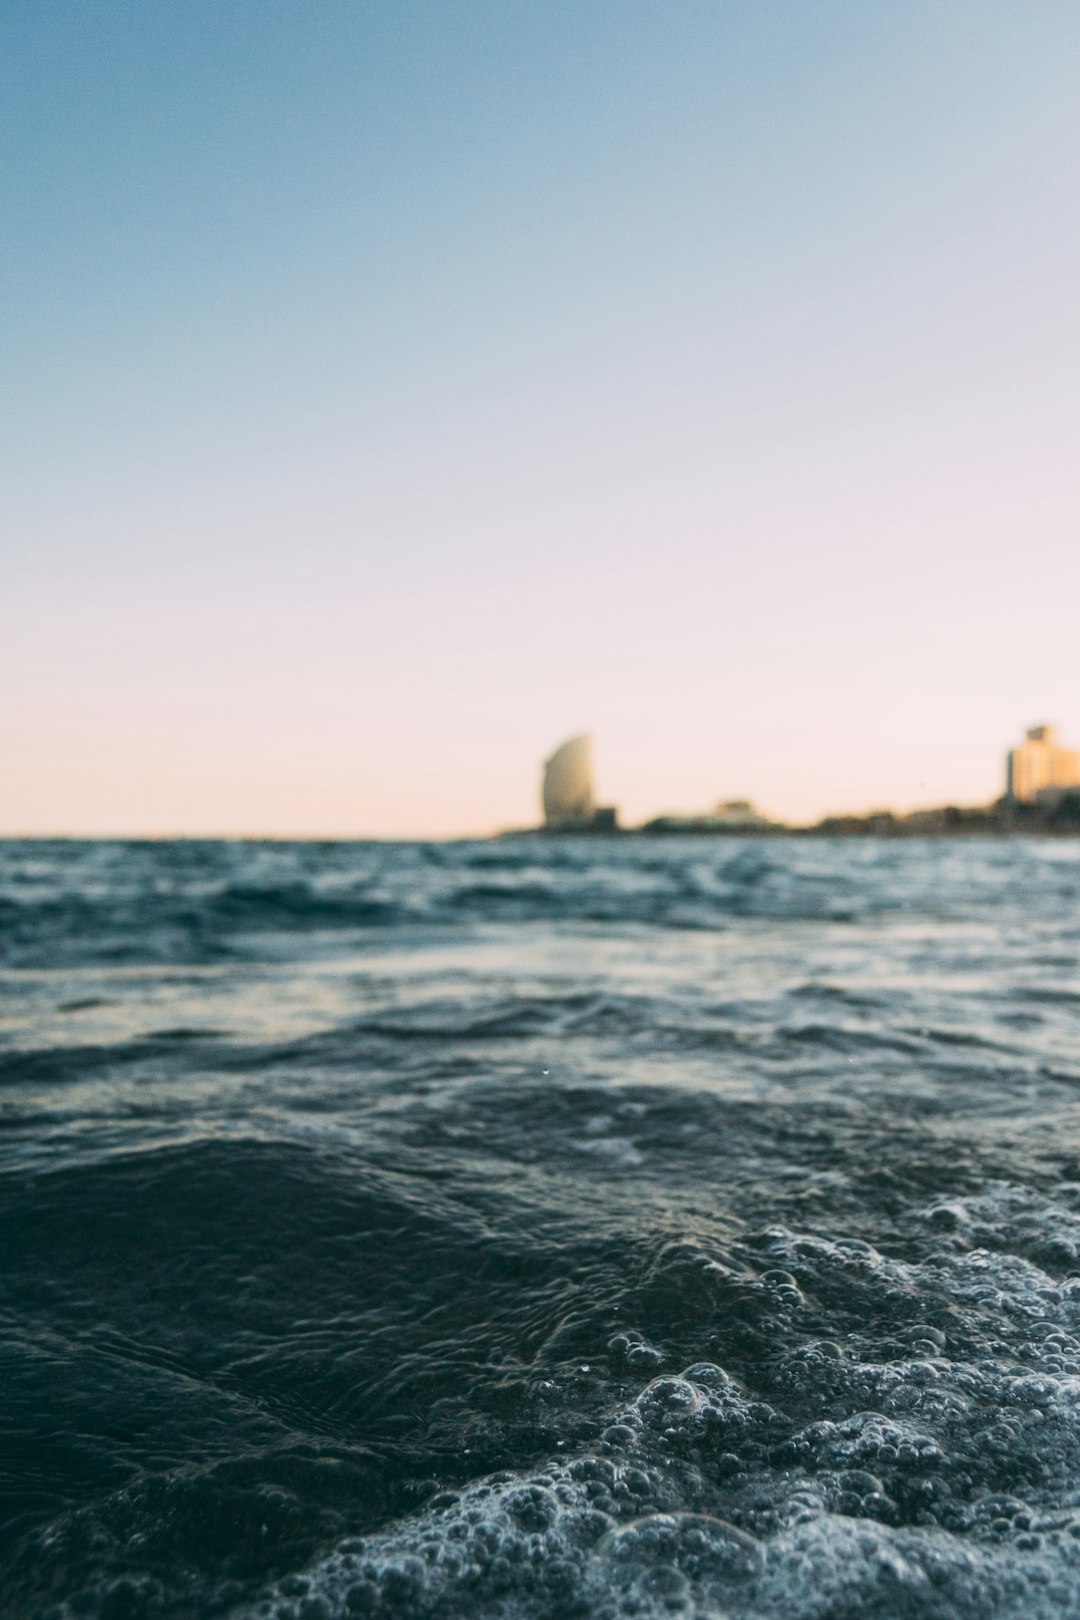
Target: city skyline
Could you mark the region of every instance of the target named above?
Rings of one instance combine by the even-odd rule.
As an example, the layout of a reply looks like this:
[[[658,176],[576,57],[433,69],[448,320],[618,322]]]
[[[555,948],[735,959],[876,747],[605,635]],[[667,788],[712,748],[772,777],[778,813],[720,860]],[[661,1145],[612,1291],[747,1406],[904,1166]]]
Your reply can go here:
[[[301,9],[275,1],[160,9],[15,2],[3,14],[6,259],[4,589],[0,596],[0,833],[452,836],[526,824],[535,817],[535,765],[556,739],[586,725],[598,739],[597,792],[632,821],[748,795],[778,819],[995,798],[1005,743],[1045,716],[1079,736],[1074,659],[1080,495],[1073,468],[1080,411],[1080,186],[1072,156],[1080,113],[1080,13],[1052,4],[769,5],[594,1],[529,8],[468,0],[446,11],[414,0]]]
[[[717,798],[707,803],[675,805],[669,794],[661,810],[659,797],[646,815],[623,816],[619,802],[599,805],[594,772],[594,738],[588,731],[564,740],[541,765],[538,816],[507,826],[488,826],[447,834],[413,836],[456,838],[501,836],[507,833],[540,831],[593,833],[649,831],[793,831],[828,830],[828,824],[865,821],[870,832],[876,817],[911,819],[916,833],[924,829],[923,811],[933,816],[958,800],[902,805],[880,803],[855,806],[834,805],[823,814],[799,819],[764,813],[756,798]],[[1065,798],[1067,806],[1080,788],[1080,752],[1061,745],[1058,727],[1044,722],[1026,728],[1018,744],[1003,751],[1003,778],[990,798],[958,805],[964,811],[1004,813],[1009,805],[1053,812]],[[394,838],[394,834],[312,831],[278,832],[250,828],[226,830],[216,836],[230,837],[353,838]],[[165,830],[146,834],[120,832],[117,836],[188,837],[184,830]],[[106,834],[38,833],[3,836],[110,836]],[[1017,824],[1018,830],[1031,829],[1031,822]],[[1009,825],[1008,814],[1000,825]]]
[[[853,812],[850,808],[802,825],[763,814],[755,802],[747,798],[719,800],[708,805],[682,806],[638,822],[621,820],[618,802],[602,807],[597,803],[592,734],[580,733],[560,743],[541,767],[539,825],[516,830],[580,834],[641,831],[653,833],[812,830],[850,830],[875,831],[881,822],[895,822],[914,834],[957,830],[986,830],[991,823],[996,829],[1031,830],[1037,826],[1074,829],[1080,798],[1080,752],[1062,743],[1057,727],[1044,722],[1027,728],[1022,739],[1004,752],[1002,791],[983,804],[904,807],[898,818],[894,806],[880,805]]]

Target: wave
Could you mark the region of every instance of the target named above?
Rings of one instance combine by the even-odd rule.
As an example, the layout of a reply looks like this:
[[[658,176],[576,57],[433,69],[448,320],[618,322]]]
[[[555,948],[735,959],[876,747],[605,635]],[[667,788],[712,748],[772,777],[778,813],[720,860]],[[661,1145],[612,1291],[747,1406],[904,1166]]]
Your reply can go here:
[[[1071,1620],[1080,1584],[1080,1159],[1077,1152],[1075,884],[1068,854],[1013,845],[652,844],[599,839],[467,845],[0,846],[0,1350],[6,1436],[0,1471],[0,1609],[13,1620],[346,1620],[659,1620],[660,1615],[738,1620]]]
[[[269,936],[349,933],[360,939],[369,934],[532,922],[704,930],[755,919],[857,926],[871,919],[918,912],[942,920],[957,913],[961,898],[949,879],[964,878],[963,909],[995,907],[1013,894],[1017,873],[995,848],[971,841],[963,848],[846,850],[842,862],[821,846],[789,839],[716,846],[676,840],[662,852],[633,841],[531,840],[524,846],[109,844],[40,846],[0,842],[0,959],[11,966],[212,962],[249,958]],[[1067,909],[1070,891],[1060,863],[1020,848],[1017,859],[1046,904]]]

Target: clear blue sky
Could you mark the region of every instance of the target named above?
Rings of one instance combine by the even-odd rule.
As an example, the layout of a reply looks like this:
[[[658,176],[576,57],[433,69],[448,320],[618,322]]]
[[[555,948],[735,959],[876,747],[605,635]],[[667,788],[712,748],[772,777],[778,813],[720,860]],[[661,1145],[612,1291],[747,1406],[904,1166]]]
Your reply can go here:
[[[1000,755],[1024,724],[1049,718],[1080,742],[1078,432],[1080,428],[1080,9],[1054,0],[859,0],[300,3],[8,0],[0,15],[4,332],[0,630],[0,830],[460,832],[533,818],[539,758],[570,731],[594,730],[603,791],[634,815],[751,793],[778,814],[987,797],[1000,789]]]

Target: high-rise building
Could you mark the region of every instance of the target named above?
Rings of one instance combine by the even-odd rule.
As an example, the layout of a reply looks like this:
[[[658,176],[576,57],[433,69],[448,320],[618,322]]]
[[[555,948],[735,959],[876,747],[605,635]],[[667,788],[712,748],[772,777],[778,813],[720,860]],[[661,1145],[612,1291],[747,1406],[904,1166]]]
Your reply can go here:
[[[1007,757],[1006,796],[1019,803],[1030,803],[1053,796],[1063,790],[1080,786],[1080,752],[1058,746],[1056,729],[1046,724],[1028,729],[1024,743],[1009,752]]]
[[[592,822],[595,809],[592,769],[591,738],[582,734],[563,743],[544,764],[542,783],[542,801],[545,824],[552,828],[584,826]]]

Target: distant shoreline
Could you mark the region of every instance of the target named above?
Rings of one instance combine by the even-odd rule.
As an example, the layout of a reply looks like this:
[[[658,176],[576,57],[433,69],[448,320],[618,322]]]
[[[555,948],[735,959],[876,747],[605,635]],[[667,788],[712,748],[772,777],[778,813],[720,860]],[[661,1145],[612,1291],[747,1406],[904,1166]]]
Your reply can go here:
[[[631,841],[735,839],[951,839],[1080,838],[1080,808],[1064,802],[1051,813],[1028,806],[973,808],[950,807],[901,815],[891,812],[830,816],[808,825],[766,821],[741,825],[695,824],[692,818],[662,818],[630,827],[549,827],[542,825],[447,835],[398,835],[382,833],[184,832],[154,833],[0,832],[0,845],[29,844],[221,844],[234,843],[337,845],[360,844],[454,844],[518,839],[563,841],[567,839]]]
[[[830,815],[809,826],[759,820],[726,824],[714,818],[660,817],[633,827],[566,826],[508,830],[499,837],[521,836],[606,838],[774,838],[780,836],[804,838],[882,838],[886,839],[951,838],[1080,837],[1080,794],[1069,793],[1051,807],[1002,802],[986,807],[946,806],[900,814],[890,811]]]

